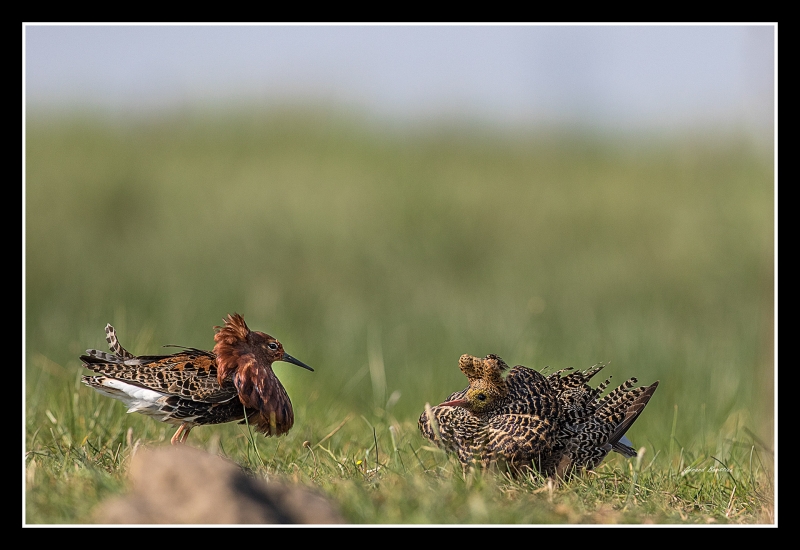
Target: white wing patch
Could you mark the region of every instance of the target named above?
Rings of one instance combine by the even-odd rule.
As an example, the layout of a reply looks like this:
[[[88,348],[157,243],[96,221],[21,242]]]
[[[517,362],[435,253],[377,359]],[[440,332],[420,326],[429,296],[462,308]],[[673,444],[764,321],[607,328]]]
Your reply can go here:
[[[106,377],[98,381],[101,386],[94,386],[98,391],[116,399],[124,403],[128,408],[127,413],[138,412],[154,416],[161,416],[159,413],[159,408],[168,394],[163,393],[124,382],[119,380]]]

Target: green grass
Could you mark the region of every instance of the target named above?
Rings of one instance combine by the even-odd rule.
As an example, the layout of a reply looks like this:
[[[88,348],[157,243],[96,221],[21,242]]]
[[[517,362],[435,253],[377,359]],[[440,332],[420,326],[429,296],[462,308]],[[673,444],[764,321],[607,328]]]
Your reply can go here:
[[[86,523],[98,501],[125,490],[127,465],[135,446],[167,443],[173,428],[134,414],[80,384],[80,354],[87,348],[105,348],[104,323],[114,323],[123,345],[136,354],[155,354],[164,343],[211,348],[213,329],[228,312],[242,312],[251,328],[279,337],[289,353],[316,368],[314,374],[286,364],[275,367],[295,405],[296,425],[284,439],[251,438],[243,426],[200,427],[191,433],[189,444],[223,453],[260,476],[280,475],[319,488],[338,502],[353,523],[772,523],[773,519],[773,351],[774,200],[772,159],[743,139],[696,136],[633,143],[546,131],[506,134],[475,126],[385,131],[358,118],[329,112],[256,112],[125,121],[76,116],[29,118],[26,149],[25,520],[28,524]],[[660,388],[628,436],[647,451],[639,463],[612,456],[596,472],[551,489],[537,479],[510,480],[494,472],[467,474],[418,434],[415,421],[424,408],[466,385],[456,363],[462,353],[499,355],[512,365],[584,368],[601,361],[617,383],[635,375],[645,385],[660,379]]]

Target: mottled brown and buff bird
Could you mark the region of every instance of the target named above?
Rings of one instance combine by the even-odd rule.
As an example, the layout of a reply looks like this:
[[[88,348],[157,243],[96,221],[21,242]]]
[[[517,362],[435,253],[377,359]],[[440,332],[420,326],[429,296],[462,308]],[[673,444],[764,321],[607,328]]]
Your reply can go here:
[[[245,420],[266,436],[284,435],[294,424],[294,415],[289,395],[271,368],[274,361],[288,362],[313,372],[312,368],[285,352],[281,343],[270,335],[249,329],[241,314],[227,315],[224,326],[217,326],[213,351],[188,348],[170,355],[135,356],[122,347],[112,326],[106,325],[106,337],[112,354],[91,349],[80,358],[84,367],[95,372],[98,376],[82,376],[83,383],[101,393],[124,402],[130,412],[138,412],[164,422],[179,426],[171,440],[172,444],[185,442],[191,429],[195,426]]]
[[[476,463],[482,467],[497,466],[517,473],[531,467],[545,476],[567,477],[575,469],[593,469],[613,450],[627,457],[637,456],[625,434],[642,411],[658,385],[658,381],[647,387],[634,388],[635,378],[630,379],[604,397],[597,399],[609,384],[610,378],[596,388],[588,387],[588,381],[602,369],[603,365],[561,376],[567,368],[546,377],[538,372],[520,365],[512,369],[497,355],[488,355],[484,359],[463,354],[458,365],[469,380],[467,389],[452,394],[441,404],[422,413],[418,423],[423,435],[445,450],[455,453],[464,468]]]

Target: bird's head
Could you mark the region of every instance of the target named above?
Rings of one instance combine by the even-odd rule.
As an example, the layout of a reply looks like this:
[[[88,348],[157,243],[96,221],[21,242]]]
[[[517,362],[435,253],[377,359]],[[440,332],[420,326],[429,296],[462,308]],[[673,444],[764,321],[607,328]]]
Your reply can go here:
[[[481,414],[489,412],[500,405],[508,394],[507,384],[502,375],[504,371],[508,369],[508,365],[498,356],[491,354],[482,359],[465,353],[459,360],[459,367],[469,380],[469,387],[463,397],[442,403],[440,406],[456,406],[461,407],[475,414]]]
[[[271,336],[262,332],[250,330],[241,315],[235,313],[225,318],[225,325],[221,327],[216,327],[214,352],[217,357],[220,383],[233,372],[247,367],[254,364],[266,369],[271,369],[272,362],[281,361],[291,363],[311,371],[314,369],[285,352],[281,343]]]
[[[252,331],[248,333],[246,340],[249,347],[253,350],[253,354],[267,364],[279,361],[287,362],[304,368],[313,372],[313,368],[309,366],[285,352],[281,343],[273,337],[265,333],[257,331]]]
[[[502,402],[504,395],[500,388],[485,381],[479,379],[472,382],[463,397],[442,403],[438,406],[461,407],[476,415],[490,412]]]

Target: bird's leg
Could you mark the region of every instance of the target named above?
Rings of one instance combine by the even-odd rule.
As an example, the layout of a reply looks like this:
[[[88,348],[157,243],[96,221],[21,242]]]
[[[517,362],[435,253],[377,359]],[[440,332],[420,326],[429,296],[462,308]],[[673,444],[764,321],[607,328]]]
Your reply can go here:
[[[561,458],[556,466],[555,477],[556,481],[566,479],[570,469],[573,465],[570,454],[565,453]]]
[[[191,428],[188,423],[184,422],[179,427],[176,432],[171,439],[171,444],[174,445],[178,443],[183,443],[188,435]]]
[[[183,430],[185,424],[181,424],[171,439],[171,444],[174,445],[178,442],[178,439]]]

